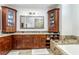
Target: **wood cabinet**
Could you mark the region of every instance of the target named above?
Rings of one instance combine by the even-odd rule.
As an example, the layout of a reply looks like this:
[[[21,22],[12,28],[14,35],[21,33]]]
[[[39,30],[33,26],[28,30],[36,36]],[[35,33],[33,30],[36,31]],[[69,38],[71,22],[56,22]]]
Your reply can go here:
[[[13,37],[13,41],[14,45],[13,43],[13,49],[21,49],[32,48],[33,46],[33,39],[31,35],[14,35]]]
[[[39,35],[35,34],[37,35],[14,35],[10,36],[12,35],[8,36],[0,37],[0,55],[4,55],[8,53],[10,50],[15,49],[26,49],[39,48],[46,48],[46,45],[47,35],[42,34],[41,36],[41,34]]]
[[[33,36],[34,38],[34,47],[32,48],[45,48],[46,46],[46,40],[47,36],[45,35],[35,35]]]
[[[31,35],[23,35],[23,42],[24,40],[23,44],[24,42],[23,47],[28,49],[29,48],[33,48],[33,36]]]
[[[12,48],[12,40],[11,36],[8,36],[4,37],[0,37],[0,55],[4,55],[8,53]]]
[[[56,9],[49,10],[48,13],[48,32],[52,32],[56,33],[59,32],[59,8],[54,8]]]
[[[16,35],[12,36],[13,38],[12,43],[13,41],[13,46],[12,44],[13,48],[14,49],[18,48],[17,49],[19,48],[23,48],[23,42],[22,35]]]
[[[17,11],[15,9],[4,6],[2,6],[2,32],[15,32],[16,30],[16,13]]]
[[[26,49],[31,48],[45,48],[46,46],[46,37],[47,39],[46,35],[14,35],[13,38],[13,49],[24,49],[28,48]]]

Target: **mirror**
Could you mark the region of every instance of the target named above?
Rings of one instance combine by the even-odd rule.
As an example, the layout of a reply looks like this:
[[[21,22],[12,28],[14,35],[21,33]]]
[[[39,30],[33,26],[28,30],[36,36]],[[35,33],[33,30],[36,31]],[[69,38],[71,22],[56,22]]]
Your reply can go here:
[[[43,29],[44,27],[44,16],[20,16],[20,28],[23,29]]]

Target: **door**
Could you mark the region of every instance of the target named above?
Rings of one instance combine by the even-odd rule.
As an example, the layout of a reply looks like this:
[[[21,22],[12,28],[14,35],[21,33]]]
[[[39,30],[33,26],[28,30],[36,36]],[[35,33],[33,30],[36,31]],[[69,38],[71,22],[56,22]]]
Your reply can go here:
[[[33,48],[33,39],[32,35],[23,35],[23,48]]]
[[[13,48],[16,49],[22,49],[23,47],[23,40],[22,35],[14,35],[13,38]]]
[[[34,48],[45,48],[46,46],[45,47],[46,41],[46,35],[35,35],[34,38]]]

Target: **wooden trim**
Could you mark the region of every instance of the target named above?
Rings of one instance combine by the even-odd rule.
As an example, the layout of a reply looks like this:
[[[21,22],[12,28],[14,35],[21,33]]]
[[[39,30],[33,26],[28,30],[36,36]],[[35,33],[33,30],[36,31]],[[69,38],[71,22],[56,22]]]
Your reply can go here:
[[[48,11],[49,12],[56,10],[59,10],[61,8],[55,8]]]
[[[3,8],[8,8],[13,10],[17,12],[17,10],[6,6],[0,6]]]

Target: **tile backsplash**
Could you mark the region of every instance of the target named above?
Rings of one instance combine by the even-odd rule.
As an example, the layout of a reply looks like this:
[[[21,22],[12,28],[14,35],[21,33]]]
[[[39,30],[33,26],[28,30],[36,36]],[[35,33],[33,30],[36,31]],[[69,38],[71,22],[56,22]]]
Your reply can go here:
[[[17,33],[48,33],[48,31],[17,31]]]
[[[79,44],[79,36],[67,35],[61,35],[60,37],[60,41],[58,43],[60,44]],[[59,43],[60,42],[61,40],[61,43]]]

